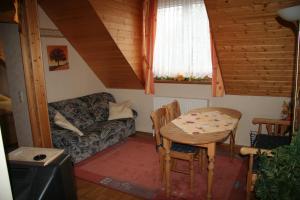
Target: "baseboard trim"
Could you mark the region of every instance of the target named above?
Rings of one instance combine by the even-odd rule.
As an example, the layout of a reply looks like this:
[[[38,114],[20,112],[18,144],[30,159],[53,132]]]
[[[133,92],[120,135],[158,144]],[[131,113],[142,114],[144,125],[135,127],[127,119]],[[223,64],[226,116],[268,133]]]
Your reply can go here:
[[[136,134],[148,135],[152,135],[154,134],[149,132],[143,131],[136,131]]]

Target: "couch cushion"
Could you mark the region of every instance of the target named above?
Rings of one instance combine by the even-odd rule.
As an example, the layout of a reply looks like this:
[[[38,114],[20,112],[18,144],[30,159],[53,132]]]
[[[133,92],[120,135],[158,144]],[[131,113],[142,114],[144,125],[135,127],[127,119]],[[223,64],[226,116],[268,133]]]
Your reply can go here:
[[[257,134],[257,135],[254,142],[254,146],[255,148],[272,149],[276,148],[280,146],[287,145],[289,145],[291,141],[291,137],[287,136],[276,136],[264,134]]]
[[[55,125],[54,122],[54,116],[56,115],[57,111],[54,107],[49,104],[48,105],[48,112],[50,125],[51,127]]]
[[[71,155],[72,159],[74,162],[78,162],[96,153],[100,150],[101,146],[98,135],[94,134],[88,134],[83,136],[79,136],[66,129],[54,129],[52,133],[52,138],[53,144],[55,148],[65,149],[65,152]]]
[[[94,120],[98,122],[107,121],[109,114],[109,102],[116,102],[114,98],[111,94],[103,92],[104,93],[97,93],[81,97],[80,96],[80,100],[81,100],[87,104],[89,108],[89,111],[94,118]]]
[[[116,134],[120,134],[118,133],[121,132],[122,129],[126,129],[126,125],[123,121],[113,120],[114,121],[96,122],[91,126],[84,130],[85,134],[90,134],[94,133],[98,135],[100,140],[105,140],[110,137]]]
[[[70,99],[52,103],[50,105],[56,109],[59,112],[70,122],[76,127],[81,130],[86,128],[94,123],[93,116],[90,114],[88,105],[84,102],[78,98],[74,98],[76,99]]]
[[[109,115],[108,120],[122,119],[127,118],[133,118],[133,113],[130,107],[129,101],[126,101],[118,104],[110,102],[109,103]]]
[[[97,122],[93,125],[84,130],[84,136],[79,136],[71,131],[67,129],[63,129],[57,126],[51,127],[53,144],[55,148],[65,149],[65,152],[70,154],[74,162],[76,163],[120,141],[127,137],[135,132],[135,126],[134,119],[130,118],[131,119],[126,119],[116,120],[104,122]]]

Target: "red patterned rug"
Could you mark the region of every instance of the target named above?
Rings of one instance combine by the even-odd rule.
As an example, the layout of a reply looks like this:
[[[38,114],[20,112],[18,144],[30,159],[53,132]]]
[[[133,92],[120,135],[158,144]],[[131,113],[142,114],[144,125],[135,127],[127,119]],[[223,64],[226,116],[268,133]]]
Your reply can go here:
[[[75,175],[79,178],[86,180],[141,197],[145,199],[166,199],[163,188],[160,180],[158,155],[156,151],[154,142],[150,140],[138,138],[129,138],[127,140],[111,147],[75,165]],[[246,168],[246,162],[238,157],[233,159],[220,153],[216,157],[213,184],[213,199],[232,200],[239,200],[245,198]],[[198,163],[195,161],[195,184],[194,193],[189,190],[189,176],[177,173],[171,173],[172,193],[170,199],[205,199],[207,188],[207,172],[200,173]],[[188,169],[187,161],[178,162],[177,167],[184,167]]]

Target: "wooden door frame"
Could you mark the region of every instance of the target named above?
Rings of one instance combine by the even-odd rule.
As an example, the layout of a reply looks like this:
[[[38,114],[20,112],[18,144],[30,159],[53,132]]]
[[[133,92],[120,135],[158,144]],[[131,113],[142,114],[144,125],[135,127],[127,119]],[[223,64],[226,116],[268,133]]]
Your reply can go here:
[[[19,27],[21,45],[23,61],[24,73],[27,95],[28,103],[28,107],[32,132],[32,137],[34,147],[52,147],[52,143],[50,127],[49,123],[48,110],[48,105],[46,95],[46,90],[44,74],[44,68],[42,58],[40,35],[38,20],[38,11],[37,0],[25,0],[21,2],[19,12],[19,18],[20,22]]]

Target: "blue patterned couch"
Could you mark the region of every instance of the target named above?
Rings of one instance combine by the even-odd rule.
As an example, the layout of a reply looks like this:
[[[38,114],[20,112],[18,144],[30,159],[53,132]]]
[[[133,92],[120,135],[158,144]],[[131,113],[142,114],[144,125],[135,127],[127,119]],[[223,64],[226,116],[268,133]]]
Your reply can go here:
[[[108,102],[115,102],[114,97],[108,93],[97,93],[81,97],[50,103],[48,105],[50,123],[52,135],[52,139],[54,147],[63,149],[70,154],[74,162],[76,163],[124,139],[135,132],[135,121],[133,118],[114,120],[108,121],[109,109]],[[67,129],[61,128],[54,123],[54,117],[57,111],[61,113],[64,117],[82,132],[85,136],[80,136]],[[134,118],[138,115],[133,110]]]

